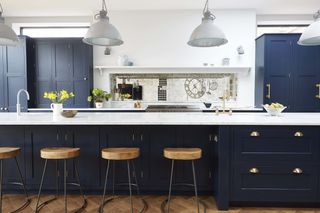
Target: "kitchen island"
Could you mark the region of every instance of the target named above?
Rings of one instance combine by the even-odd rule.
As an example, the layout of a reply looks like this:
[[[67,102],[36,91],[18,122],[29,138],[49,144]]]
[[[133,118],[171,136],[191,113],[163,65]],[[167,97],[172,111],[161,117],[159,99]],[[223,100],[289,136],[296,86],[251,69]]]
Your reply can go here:
[[[0,138],[1,146],[20,146],[23,151],[19,159],[23,169],[29,190],[36,192],[39,184],[44,161],[40,159],[39,152],[42,147],[65,146],[81,147],[81,154],[79,160],[81,179],[87,193],[101,193],[104,172],[106,167],[106,162],[100,159],[100,150],[105,147],[116,147],[133,146],[141,148],[141,157],[136,161],[137,169],[135,176],[139,178],[142,194],[167,194],[169,179],[170,162],[163,157],[163,147],[198,147],[203,149],[203,158],[196,163],[199,193],[216,196],[218,208],[222,210],[228,209],[230,205],[317,205],[320,201],[320,113],[285,113],[278,117],[271,117],[264,113],[235,113],[231,116],[227,115],[221,115],[217,116],[213,113],[143,113],[139,112],[125,113],[78,113],[75,118],[62,118],[54,121],[51,113],[24,113],[19,117],[14,113],[0,113]],[[177,167],[175,178],[177,182],[191,182],[192,178],[189,164],[181,162]],[[49,165],[53,168],[48,169],[47,184],[43,188],[48,192],[54,191],[54,165]],[[125,167],[117,162],[117,182],[125,182],[126,178]],[[10,166],[6,166],[6,181],[15,181],[15,171],[11,171]],[[182,189],[175,190],[179,194],[192,194],[192,189]],[[74,178],[73,164],[69,164],[69,179]],[[126,193],[126,188],[119,187],[118,193]],[[5,185],[6,190],[15,191],[11,186]]]

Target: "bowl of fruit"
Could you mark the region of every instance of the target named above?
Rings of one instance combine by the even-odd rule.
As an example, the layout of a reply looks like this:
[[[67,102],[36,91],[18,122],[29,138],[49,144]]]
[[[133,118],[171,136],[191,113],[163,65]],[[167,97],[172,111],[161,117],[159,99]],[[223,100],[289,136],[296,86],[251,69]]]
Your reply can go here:
[[[263,105],[264,109],[268,112],[269,115],[274,116],[279,116],[282,112],[282,111],[286,109],[287,107],[279,103],[270,103],[272,104],[267,104]]]

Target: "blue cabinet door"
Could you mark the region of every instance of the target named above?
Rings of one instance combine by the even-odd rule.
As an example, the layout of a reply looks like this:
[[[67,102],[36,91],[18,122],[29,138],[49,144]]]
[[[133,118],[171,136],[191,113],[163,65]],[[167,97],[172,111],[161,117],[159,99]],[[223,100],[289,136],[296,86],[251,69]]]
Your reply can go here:
[[[149,148],[148,165],[149,169],[148,178],[147,184],[155,190],[162,191],[166,193],[169,189],[169,185],[171,165],[171,160],[164,158],[163,153],[164,148],[173,148],[178,147],[178,141],[177,128],[174,126],[150,126],[148,129]],[[181,179],[181,173],[183,170],[183,164],[175,163],[175,170],[174,177],[177,181],[177,179]]]
[[[101,149],[106,148],[129,147],[136,147],[136,144],[134,142],[136,138],[135,131],[134,127],[128,126],[110,126],[108,127],[102,127],[100,131]],[[120,184],[128,182],[128,178],[127,165],[126,161],[113,161],[110,165],[109,182],[108,187],[109,191],[112,187],[113,177],[115,177],[115,183]],[[103,159],[101,161],[101,178],[104,182],[105,176],[107,165],[107,160]],[[128,191],[127,184],[123,186],[117,186],[116,189],[117,191],[122,190],[126,192]],[[136,165],[138,162],[136,159],[135,161]],[[131,170],[131,175],[133,172]]]
[[[70,135],[71,133],[71,137],[67,137],[64,144],[68,147],[75,147],[80,148],[80,157],[76,159],[77,167],[79,172],[81,183],[86,191],[100,189],[101,184],[100,179],[100,170],[101,170],[100,166],[101,160],[99,134],[99,127],[91,126],[92,127],[84,126],[79,126],[75,127],[72,127],[71,131],[67,134]],[[70,161],[69,164],[69,174],[71,174],[69,177],[69,182],[72,178],[75,182],[76,178],[75,177],[74,162]]]
[[[298,111],[311,112],[320,111],[320,56],[320,47],[316,46],[312,47],[308,46],[301,46],[296,43],[300,37],[298,35],[294,41],[293,49],[294,59],[292,61],[295,65],[293,80],[294,87],[293,88],[293,94],[292,98],[293,102],[293,110]]]
[[[51,42],[47,40],[35,40],[35,59],[36,63],[35,86],[35,103],[36,107],[41,108],[47,108],[49,107],[51,102],[47,99],[44,99],[43,96],[44,92],[49,91],[54,91],[52,76],[54,68],[54,51],[52,42]]]
[[[6,93],[7,107],[9,111],[16,111],[17,97],[16,99],[17,93],[21,88],[27,90],[27,63],[26,59],[27,59],[26,53],[27,43],[26,37],[19,37],[19,43],[17,46],[11,47],[8,46],[6,49],[6,70],[5,77]],[[20,99],[20,103],[23,111],[27,109],[28,104],[27,97],[23,94]]]
[[[215,149],[214,135],[216,135],[216,130],[214,127],[206,126],[185,126],[181,127],[178,127],[179,131],[178,130],[179,140],[179,146],[189,148],[202,148],[202,155],[201,159],[195,161],[195,166],[197,182],[200,191],[213,191],[213,179],[214,157],[214,147]],[[182,180],[180,181],[191,183],[193,182],[191,162],[187,161],[188,162],[183,162]]]
[[[73,68],[73,84],[75,95],[73,102],[74,107],[90,107],[90,103],[87,100],[87,98],[90,94],[92,88],[93,68],[93,51],[92,46],[86,44],[81,41],[83,40],[77,40],[73,42],[73,59],[74,63]]]
[[[264,104],[268,103],[277,102],[281,103],[287,106],[287,111],[290,111],[292,102],[291,98],[293,93],[292,92],[292,82],[291,78],[293,74],[292,71],[292,36],[273,35],[267,37],[266,44],[266,64],[265,89],[264,95],[265,99]]]
[[[70,92],[74,92],[73,89],[73,55],[72,44],[68,41],[56,41],[54,47],[55,45],[55,69],[54,76],[55,86],[57,91],[66,90]],[[73,105],[73,101],[74,100],[70,99],[65,102],[64,103],[64,107],[72,107]]]
[[[62,136],[58,135],[58,130],[56,126],[35,126],[26,128],[27,135],[26,138],[26,173],[28,188],[32,190],[38,190],[45,160],[40,157],[40,149],[48,147],[55,147],[60,146],[58,142]],[[51,160],[52,161],[48,161],[47,172],[46,172],[44,188],[46,190],[55,190],[56,182],[56,166],[55,161]]]
[[[21,148],[21,153],[17,157],[19,164],[23,177],[25,177],[25,161],[26,158],[25,153],[25,145],[24,141],[25,135],[24,127],[20,127],[12,126],[14,127],[4,126],[0,126],[0,147],[17,147]],[[11,185],[7,184],[10,182],[20,182],[20,177],[17,169],[16,164],[13,158],[9,158],[11,159],[7,159],[3,160],[4,171],[4,188],[10,190],[17,189],[21,189],[21,188]]]

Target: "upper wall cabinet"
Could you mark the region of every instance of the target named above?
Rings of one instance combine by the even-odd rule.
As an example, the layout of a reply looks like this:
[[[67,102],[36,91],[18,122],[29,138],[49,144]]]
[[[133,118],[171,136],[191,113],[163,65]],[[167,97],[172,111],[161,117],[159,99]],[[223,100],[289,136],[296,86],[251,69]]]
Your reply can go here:
[[[288,107],[286,111],[299,112],[311,112],[320,111],[320,47],[312,47],[300,46],[297,44],[300,34],[270,34],[261,36],[256,40],[256,106],[269,103],[276,102],[282,103]]]
[[[66,107],[89,107],[90,105],[87,101],[87,97],[90,93],[93,83],[93,50],[91,46],[83,43],[81,39],[77,38],[46,39],[42,38],[43,39],[36,39],[36,107],[43,108],[48,108],[50,103],[49,101],[43,98],[43,93],[46,91],[52,91],[65,89],[75,93],[75,97],[67,101],[64,105]]]
[[[24,36],[19,36],[19,45],[12,47],[0,47],[0,88],[1,86],[0,95],[0,112],[11,111],[16,111],[16,98],[17,92],[21,89],[25,89],[32,92],[34,84],[32,80],[35,67],[34,56],[34,44],[32,39]],[[27,101],[26,96],[22,95],[20,100],[21,102],[22,110],[26,110],[28,104]],[[33,102],[29,101],[29,106],[33,106]]]

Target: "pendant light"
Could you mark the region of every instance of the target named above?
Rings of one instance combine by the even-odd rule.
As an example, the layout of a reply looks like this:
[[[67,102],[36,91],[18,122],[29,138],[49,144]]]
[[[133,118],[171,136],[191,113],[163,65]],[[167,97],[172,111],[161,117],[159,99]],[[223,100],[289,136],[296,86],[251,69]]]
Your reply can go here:
[[[84,42],[90,45],[107,46],[118,46],[122,44],[123,44],[123,42],[119,32],[118,31],[109,21],[109,17],[106,15],[108,14],[105,0],[102,0],[102,10],[98,13],[100,14],[96,14],[94,18],[99,21],[96,21],[98,22],[92,24],[83,39],[83,43]]]
[[[209,0],[207,0],[205,6],[203,10],[203,14],[202,23],[193,31],[189,41],[188,40],[188,45],[195,47],[211,47],[223,45],[227,43],[228,41],[226,38],[225,34],[213,23],[216,17],[212,13],[209,8]]]
[[[1,3],[0,4],[0,45],[6,46],[4,45],[11,46],[15,46],[17,45],[19,41],[17,36],[15,32],[9,26],[5,24],[5,20],[3,16],[2,17],[3,11],[3,9]]]
[[[308,46],[313,46],[320,45],[320,9],[318,12],[314,14],[314,18],[315,22],[310,25],[301,36],[299,41],[298,42],[299,45]]]

